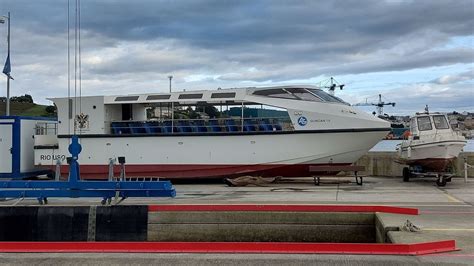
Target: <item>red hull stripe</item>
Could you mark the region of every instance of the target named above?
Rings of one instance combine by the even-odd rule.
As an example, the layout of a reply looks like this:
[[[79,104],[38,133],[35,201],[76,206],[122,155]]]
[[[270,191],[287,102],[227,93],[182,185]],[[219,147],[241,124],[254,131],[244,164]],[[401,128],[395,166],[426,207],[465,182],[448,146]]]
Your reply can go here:
[[[168,211],[277,211],[300,212],[379,212],[412,215],[418,215],[419,213],[418,209],[413,208],[409,208],[389,206],[375,206],[353,205],[148,205],[149,212]]]
[[[224,177],[250,175],[268,176],[275,177],[273,176],[294,177],[311,176],[314,174],[309,171],[310,166],[322,166],[335,165],[339,166],[350,165],[350,163],[336,163],[332,164],[271,164],[241,165],[235,164],[223,165],[219,164],[215,165],[189,164],[157,164],[153,165],[147,164],[126,164],[126,176],[151,177],[180,178],[189,178]],[[88,179],[106,179],[108,175],[109,165],[84,165],[80,165],[81,177]],[[66,165],[61,165],[61,173],[65,176],[70,168]],[[114,174],[117,176],[120,172],[120,165],[114,165]],[[54,164],[49,166],[42,166],[54,171],[56,167]]]
[[[0,242],[0,252],[31,253],[118,253],[157,253],[269,253],[292,254],[353,254],[388,255],[392,254],[401,255],[418,255],[452,251],[456,250],[455,240],[442,241],[410,244],[383,244],[341,243],[295,243],[281,242],[277,243],[273,242]]]

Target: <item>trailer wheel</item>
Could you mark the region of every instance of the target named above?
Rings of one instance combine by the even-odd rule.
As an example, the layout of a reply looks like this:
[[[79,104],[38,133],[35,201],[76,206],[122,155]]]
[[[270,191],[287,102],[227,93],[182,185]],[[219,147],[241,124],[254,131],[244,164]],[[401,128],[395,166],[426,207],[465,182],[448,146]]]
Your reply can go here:
[[[410,171],[408,167],[404,167],[403,170],[403,181],[405,182],[409,182],[410,176],[411,176]]]
[[[446,185],[447,181],[445,177],[441,177],[437,179],[436,184],[441,187],[447,186]]]

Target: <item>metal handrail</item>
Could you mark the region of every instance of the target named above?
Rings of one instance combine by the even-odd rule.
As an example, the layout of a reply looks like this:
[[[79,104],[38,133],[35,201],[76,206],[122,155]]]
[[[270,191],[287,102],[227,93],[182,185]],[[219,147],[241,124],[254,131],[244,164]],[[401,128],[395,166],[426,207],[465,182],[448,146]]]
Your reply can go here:
[[[58,131],[58,124],[54,122],[40,122],[42,123],[37,123],[35,127],[35,135],[56,135]]]
[[[467,158],[464,158],[464,179],[466,184],[468,181],[468,169],[470,168],[474,168],[474,165],[469,165],[467,162]]]
[[[203,133],[238,132],[279,131],[294,131],[290,118],[274,117],[264,118],[260,117],[258,118],[245,118],[242,120],[239,118],[193,119],[156,120],[147,120],[111,121],[110,126],[113,134],[113,123],[117,123],[116,129],[121,129],[128,133],[119,133],[120,134],[147,134],[146,130],[148,129],[167,128],[166,132],[160,132],[163,133]],[[272,130],[266,127],[266,130],[259,130],[259,126],[271,126]],[[244,130],[248,127],[255,127],[255,130]],[[144,132],[128,132],[129,130],[144,131]],[[214,127],[219,127],[220,131],[214,131]],[[248,124],[244,121],[252,121],[252,123]],[[133,123],[135,123],[140,126],[134,126]],[[158,123],[158,125],[153,125],[153,123]],[[120,126],[121,122],[125,125]],[[207,130],[202,130],[203,127]]]

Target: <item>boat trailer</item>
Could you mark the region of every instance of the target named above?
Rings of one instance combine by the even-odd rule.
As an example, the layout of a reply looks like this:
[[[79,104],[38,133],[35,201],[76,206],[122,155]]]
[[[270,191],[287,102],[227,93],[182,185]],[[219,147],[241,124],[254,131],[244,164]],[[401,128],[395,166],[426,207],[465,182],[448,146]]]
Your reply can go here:
[[[309,171],[313,173],[319,173],[313,175],[314,185],[319,186],[321,182],[320,183],[320,178],[326,176],[330,176],[334,177],[338,173],[342,171],[345,172],[352,172],[354,173],[353,177],[355,178],[356,184],[362,186],[363,184],[363,176],[359,175],[358,172],[363,171],[365,171],[365,166],[351,165],[336,165],[328,164],[330,165],[314,166],[310,166]],[[322,175],[320,174],[323,173]]]
[[[421,166],[415,165],[416,166],[404,167],[403,170],[403,181],[405,182],[409,182],[410,178],[414,178],[415,177],[419,178],[428,177],[436,178],[436,182],[437,186],[443,187],[446,186],[447,182],[451,182],[452,178],[455,174],[448,172],[441,172],[425,171]]]
[[[37,198],[40,204],[48,204],[48,198],[57,197],[67,197],[71,198],[88,197],[95,197],[102,198],[101,204],[111,204],[113,198],[117,199],[121,197],[120,202],[130,197],[174,197],[176,194],[175,190],[170,181],[114,181],[110,179],[110,173],[108,181],[84,181],[80,179],[80,172],[78,160],[79,153],[82,151],[78,136],[74,135],[68,149],[72,156],[69,161],[69,175],[67,181],[51,181],[27,180],[23,181],[6,181],[0,182],[0,198]]]

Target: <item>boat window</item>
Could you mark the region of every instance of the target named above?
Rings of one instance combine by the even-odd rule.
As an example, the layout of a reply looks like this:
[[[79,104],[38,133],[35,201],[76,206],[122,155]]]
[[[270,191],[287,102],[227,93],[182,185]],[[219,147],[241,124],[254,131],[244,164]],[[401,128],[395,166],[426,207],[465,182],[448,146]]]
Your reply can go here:
[[[410,131],[415,135],[419,134],[418,133],[417,125],[416,124],[416,120],[413,118],[411,118],[410,121]]]
[[[119,96],[121,97],[117,97],[116,96],[115,101],[137,101],[139,98],[139,96]]]
[[[267,89],[265,90],[258,90],[253,93],[255,95],[271,97],[277,98],[292,99],[299,99],[290,93],[282,89]]]
[[[432,128],[431,121],[429,116],[422,116],[417,118],[418,129],[421,131],[432,130]]]
[[[445,116],[443,115],[437,115],[433,116],[433,119],[436,129],[449,129],[449,126]]]
[[[146,100],[165,100],[170,99],[170,96],[172,95],[150,95],[148,96],[147,96]]]
[[[319,89],[307,89],[310,91],[320,98],[327,102],[331,102],[346,103],[341,99],[335,96],[333,96]]]
[[[302,88],[287,88],[289,89],[285,89],[290,92],[297,97],[302,100],[311,101],[315,101],[319,102],[323,101],[318,97],[313,94],[306,89]]]
[[[229,92],[225,93],[212,93],[211,98],[235,98],[236,93],[234,92]]]
[[[203,95],[202,93],[200,94],[183,94],[179,95],[178,99],[201,99]]]

